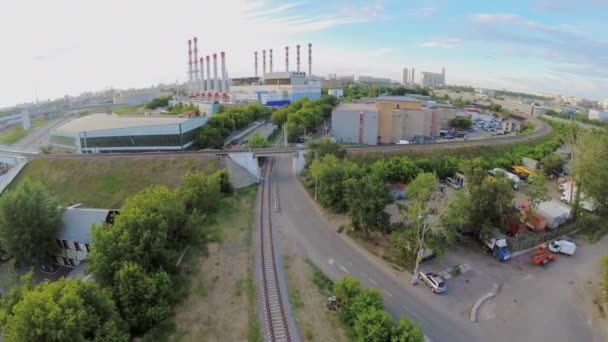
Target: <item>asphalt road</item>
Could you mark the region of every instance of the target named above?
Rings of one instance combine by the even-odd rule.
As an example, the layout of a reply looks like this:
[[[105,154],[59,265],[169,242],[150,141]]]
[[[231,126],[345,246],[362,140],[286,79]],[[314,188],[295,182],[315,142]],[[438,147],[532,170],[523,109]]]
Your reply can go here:
[[[480,340],[471,334],[464,322],[455,319],[432,303],[434,296],[420,296],[420,291],[428,291],[428,289],[410,286],[408,277],[402,273],[392,272],[375,260],[365,255],[363,251],[333,230],[330,225],[320,214],[294,174],[291,160],[281,159],[277,164],[278,168],[277,172],[281,212],[276,214],[274,221],[280,233],[279,238],[282,247],[308,258],[332,279],[336,280],[347,274],[361,280],[362,285],[378,288],[383,293],[386,309],[394,316],[407,316],[421,324],[426,335],[433,341],[451,341],[457,342]]]

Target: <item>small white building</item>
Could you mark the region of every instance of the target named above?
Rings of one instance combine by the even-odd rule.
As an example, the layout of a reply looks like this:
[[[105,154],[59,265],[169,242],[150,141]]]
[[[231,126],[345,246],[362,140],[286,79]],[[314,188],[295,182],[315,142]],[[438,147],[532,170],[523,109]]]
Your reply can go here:
[[[90,250],[92,241],[91,232],[93,224],[100,225],[104,223],[112,224],[114,221],[114,216],[119,214],[117,210],[86,208],[81,205],[76,205],[66,208],[63,217],[63,223],[56,236],[56,242],[59,248],[58,254],[54,256],[54,261],[59,265],[71,267],[75,267],[85,260]]]
[[[502,121],[502,131],[505,133],[519,132],[520,131],[522,127],[520,122],[516,120],[507,118]]]

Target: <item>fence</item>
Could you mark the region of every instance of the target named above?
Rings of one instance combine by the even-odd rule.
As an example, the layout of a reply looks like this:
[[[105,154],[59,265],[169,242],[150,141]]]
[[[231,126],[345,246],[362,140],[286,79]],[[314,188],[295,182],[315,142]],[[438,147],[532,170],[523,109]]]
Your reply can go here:
[[[508,242],[511,247],[513,252],[524,250],[534,247],[540,244],[557,238],[564,235],[570,234],[577,230],[580,227],[573,222],[571,222],[564,226],[553,230],[547,231],[541,233],[537,233],[527,232],[515,238],[507,237]]]
[[[1,177],[0,178],[0,194],[8,187],[21,171],[26,165],[28,161],[24,158],[20,157],[17,158],[14,158],[18,161],[17,162],[14,167],[11,168],[6,174]]]

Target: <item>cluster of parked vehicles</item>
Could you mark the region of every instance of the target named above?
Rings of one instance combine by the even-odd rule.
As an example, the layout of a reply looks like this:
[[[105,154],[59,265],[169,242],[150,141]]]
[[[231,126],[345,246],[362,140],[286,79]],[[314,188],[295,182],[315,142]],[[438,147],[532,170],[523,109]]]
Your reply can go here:
[[[482,130],[482,131],[491,132],[498,132],[502,133],[502,130],[501,123],[498,119],[492,118],[487,119],[475,118],[472,123],[472,130],[475,132]]]

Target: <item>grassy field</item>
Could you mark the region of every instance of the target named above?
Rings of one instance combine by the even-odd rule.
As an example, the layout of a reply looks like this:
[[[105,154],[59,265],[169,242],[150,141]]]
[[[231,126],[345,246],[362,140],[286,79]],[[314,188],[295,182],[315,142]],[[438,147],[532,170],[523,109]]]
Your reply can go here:
[[[26,136],[35,128],[41,127],[47,124],[50,121],[46,119],[36,119],[31,122],[32,128],[26,130],[22,128],[21,124],[9,129],[1,134],[0,135],[0,142],[6,144],[11,144],[16,142]]]
[[[128,106],[116,108],[112,109],[113,113],[117,114],[118,115],[131,115],[144,114],[145,110],[144,106],[140,105],[134,105],[132,106]]]
[[[211,217],[212,223],[204,229],[209,231],[211,242],[205,250],[191,248],[184,262],[190,279],[188,293],[174,309],[174,314],[145,335],[142,341],[238,341],[261,342],[260,329],[257,317],[255,282],[253,272],[253,254],[251,248],[251,236],[253,228],[256,187],[249,187],[236,191],[234,195],[221,200],[219,211]]]
[[[190,159],[157,159],[97,160],[31,160],[13,183],[11,187],[28,177],[39,180],[58,196],[62,204],[69,204],[82,203],[90,207],[109,208],[119,208],[126,197],[152,184],[162,184],[172,187],[181,184],[183,175],[191,171],[212,172],[218,169],[218,160],[214,157],[199,157]]]

